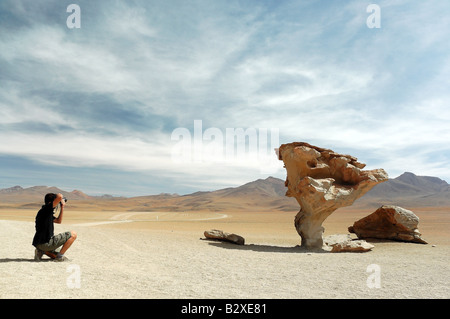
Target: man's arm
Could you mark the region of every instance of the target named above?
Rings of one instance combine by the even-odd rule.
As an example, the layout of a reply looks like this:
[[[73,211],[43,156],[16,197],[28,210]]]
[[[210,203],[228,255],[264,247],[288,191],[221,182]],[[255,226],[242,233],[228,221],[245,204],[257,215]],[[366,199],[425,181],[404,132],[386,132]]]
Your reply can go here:
[[[53,206],[54,208],[59,202],[61,206],[60,208],[60,212],[58,217],[53,220],[55,222],[53,223],[61,224],[63,216],[64,209],[65,203],[65,201],[61,199],[63,198],[62,194],[57,194],[57,198],[55,200],[53,204],[55,206]],[[56,205],[55,204],[56,201]]]
[[[59,192],[56,196],[56,197],[53,202],[53,208],[57,206],[61,201],[63,197],[64,196],[60,193]]]

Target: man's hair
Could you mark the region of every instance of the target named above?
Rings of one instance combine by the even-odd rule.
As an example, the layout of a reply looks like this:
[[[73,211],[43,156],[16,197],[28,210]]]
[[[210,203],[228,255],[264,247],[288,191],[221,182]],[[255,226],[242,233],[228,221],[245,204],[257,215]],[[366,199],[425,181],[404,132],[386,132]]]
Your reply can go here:
[[[49,193],[45,195],[45,200],[44,198],[45,204],[46,205],[53,205],[53,201],[56,199],[57,195],[58,194],[53,193]]]

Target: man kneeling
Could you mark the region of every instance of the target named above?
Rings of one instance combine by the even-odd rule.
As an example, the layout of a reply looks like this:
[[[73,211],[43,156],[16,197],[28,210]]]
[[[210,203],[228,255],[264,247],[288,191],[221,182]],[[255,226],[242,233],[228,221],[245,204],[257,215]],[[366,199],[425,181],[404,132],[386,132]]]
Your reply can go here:
[[[62,221],[65,203],[62,194],[47,193],[44,199],[45,204],[38,212],[36,216],[35,223],[36,232],[32,244],[35,248],[35,260],[38,261],[42,259],[43,253],[56,261],[64,261],[68,259],[63,255],[76,239],[78,235],[73,231],[69,231],[55,235],[54,234],[54,223],[60,224]],[[59,203],[61,208],[59,216],[56,219],[53,214],[53,210]],[[62,246],[59,252],[56,252],[56,249]]]

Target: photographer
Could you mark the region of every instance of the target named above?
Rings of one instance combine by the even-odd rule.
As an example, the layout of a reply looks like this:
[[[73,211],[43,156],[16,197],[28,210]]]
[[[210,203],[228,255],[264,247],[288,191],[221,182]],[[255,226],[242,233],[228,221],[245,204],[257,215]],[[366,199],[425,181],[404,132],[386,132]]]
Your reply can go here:
[[[47,193],[44,199],[45,204],[38,212],[36,216],[35,223],[36,232],[32,244],[35,248],[35,260],[38,261],[42,259],[43,253],[56,261],[64,261],[68,259],[63,255],[76,239],[78,235],[73,231],[69,231],[54,235],[54,223],[60,224],[63,218],[64,208],[66,201],[61,194]],[[53,212],[58,205],[60,205],[60,215],[55,219]],[[62,246],[61,250],[57,252],[54,250]]]

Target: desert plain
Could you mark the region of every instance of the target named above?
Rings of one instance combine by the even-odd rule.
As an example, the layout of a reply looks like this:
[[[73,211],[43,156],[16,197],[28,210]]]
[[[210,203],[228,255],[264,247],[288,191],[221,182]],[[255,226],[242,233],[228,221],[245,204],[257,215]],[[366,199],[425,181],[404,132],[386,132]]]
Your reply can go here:
[[[404,207],[411,210],[420,218],[419,229],[428,244],[422,244],[377,240],[366,240],[375,246],[371,251],[363,253],[333,253],[317,250],[307,250],[299,246],[301,240],[293,225],[296,211],[228,211],[142,212],[117,209],[113,202],[84,210],[80,205],[71,206],[69,201],[65,210],[63,224],[55,224],[55,233],[74,229],[78,234],[78,238],[66,254],[70,261],[55,262],[45,258],[39,262],[34,261],[34,248],[31,244],[37,208],[1,208],[0,216],[0,298],[106,298],[169,299],[178,298],[207,299],[268,298],[273,299],[346,298],[408,298],[445,299],[450,297],[450,233],[450,207]],[[325,236],[333,234],[348,234],[347,228],[355,221],[371,213],[374,209],[352,206],[338,209],[324,222]],[[220,241],[206,240],[203,233],[211,228],[242,235],[246,239],[243,246]]]

